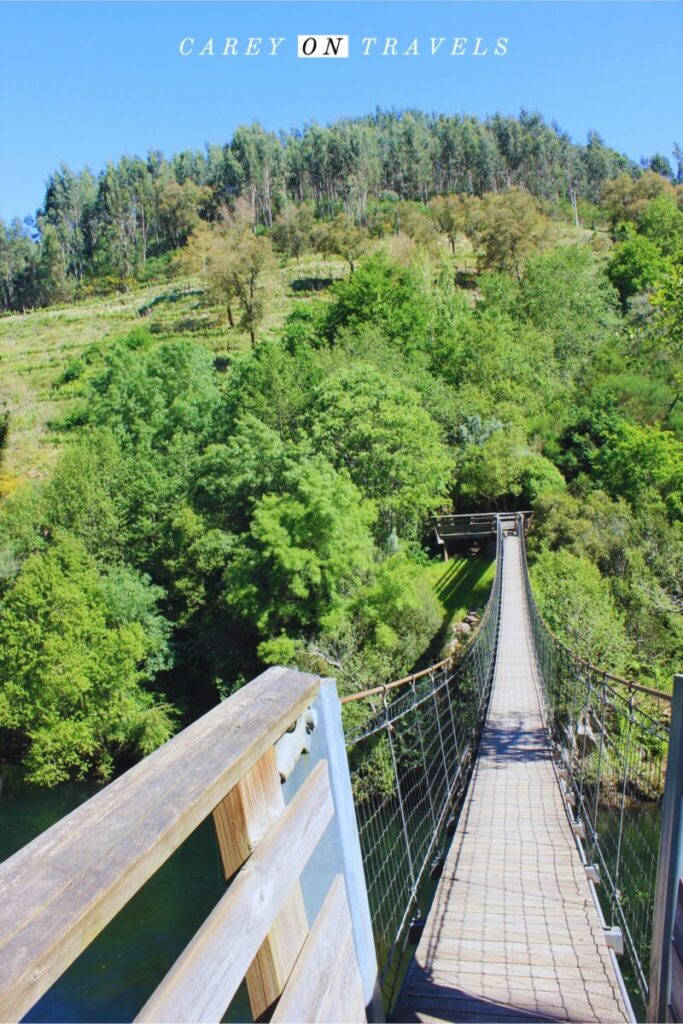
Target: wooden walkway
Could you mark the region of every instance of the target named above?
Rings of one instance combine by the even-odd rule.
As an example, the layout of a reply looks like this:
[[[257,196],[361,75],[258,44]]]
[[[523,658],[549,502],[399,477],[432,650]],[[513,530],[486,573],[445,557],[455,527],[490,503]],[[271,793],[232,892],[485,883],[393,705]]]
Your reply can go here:
[[[563,804],[543,726],[517,536],[504,539],[501,624],[492,698],[481,747],[466,801],[418,950],[409,972],[393,1019],[400,1022],[431,1021],[527,1022],[538,1021],[623,1022],[629,1018]]]

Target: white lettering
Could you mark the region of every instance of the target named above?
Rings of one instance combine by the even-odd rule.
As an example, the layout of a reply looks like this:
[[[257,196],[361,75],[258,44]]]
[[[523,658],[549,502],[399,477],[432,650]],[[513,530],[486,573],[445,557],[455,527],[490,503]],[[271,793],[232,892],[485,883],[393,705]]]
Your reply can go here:
[[[431,37],[430,41],[431,43],[431,55],[434,56],[445,42],[445,37]]]
[[[204,55],[214,56],[213,43],[213,38],[209,38],[209,39],[203,48],[199,52],[198,56],[206,56]]]
[[[509,37],[499,37],[496,42],[496,46],[494,52],[494,56],[502,56],[507,55],[508,49]]]
[[[488,50],[486,49],[480,52],[480,45],[483,41],[482,37],[477,37],[476,44],[475,48],[473,52],[473,56],[483,56],[487,55]]]
[[[458,37],[453,40],[453,47],[451,51],[451,56],[457,56],[465,54],[465,49],[467,42],[467,37]]]
[[[261,50],[262,37],[249,37],[247,47],[245,51],[245,56],[252,56],[259,55]]]
[[[186,37],[181,40],[179,47],[179,52],[181,56],[187,56],[192,54],[192,50],[195,41],[193,37]],[[187,47],[189,44],[189,50]]]
[[[372,47],[377,44],[378,40],[377,37],[364,37],[362,40],[362,56],[368,56]]]
[[[418,39],[414,38],[408,48],[404,52],[403,56],[419,56],[418,43]]]
[[[277,55],[277,51],[282,44],[285,40],[285,37],[270,37],[271,50],[269,55],[273,56]]]
[[[382,56],[397,56],[398,40],[394,37],[386,37],[385,44]]]
[[[231,37],[227,37],[225,41],[225,45],[221,56],[229,56],[227,55],[237,56],[237,46],[238,42],[237,38]]]

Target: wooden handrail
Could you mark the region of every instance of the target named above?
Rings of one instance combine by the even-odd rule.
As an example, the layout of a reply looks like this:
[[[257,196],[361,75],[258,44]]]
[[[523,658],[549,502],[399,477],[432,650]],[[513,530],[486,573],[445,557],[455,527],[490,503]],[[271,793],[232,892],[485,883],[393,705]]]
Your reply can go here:
[[[230,792],[314,700],[321,682],[317,676],[273,667],[189,727],[0,865],[0,1021],[19,1020],[179,845]]]
[[[180,1021],[186,1024],[193,1022],[221,1021],[236,991],[272,926],[289,893],[314,850],[333,814],[333,807],[326,762],[321,760],[287,807],[268,831],[231,886],[145,1005],[136,1020],[150,1022]]]

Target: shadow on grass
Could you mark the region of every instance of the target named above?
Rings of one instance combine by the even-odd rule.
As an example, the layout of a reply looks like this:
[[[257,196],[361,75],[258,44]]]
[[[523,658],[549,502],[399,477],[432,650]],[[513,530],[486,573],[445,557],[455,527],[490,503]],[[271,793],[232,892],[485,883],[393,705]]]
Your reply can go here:
[[[470,609],[483,609],[488,598],[493,579],[493,559],[487,555],[456,557],[447,563],[443,563],[443,571],[432,584],[435,593],[444,608],[445,613],[443,624],[420,661],[422,668],[438,660],[450,634],[451,623],[463,617]]]
[[[160,304],[165,303],[175,303],[185,298],[197,295],[202,295],[204,290],[200,288],[191,288],[193,289],[177,290],[167,292],[157,296],[139,308],[138,313],[139,316],[149,316],[154,308]]]
[[[325,289],[329,287],[334,283],[335,279],[330,277],[307,277],[293,280],[290,284],[291,290],[295,292],[317,292]]]

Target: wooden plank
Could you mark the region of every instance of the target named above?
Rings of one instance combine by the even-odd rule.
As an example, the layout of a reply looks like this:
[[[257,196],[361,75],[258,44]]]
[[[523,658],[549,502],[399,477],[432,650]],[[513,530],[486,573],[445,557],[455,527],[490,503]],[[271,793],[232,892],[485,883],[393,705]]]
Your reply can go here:
[[[274,667],[186,729],[0,866],[0,1020],[20,1019],[34,1003],[144,883],[314,699],[319,686],[318,677]]]
[[[214,818],[225,875],[229,879],[248,858],[284,810],[285,803],[276,761],[275,751],[272,747],[214,810]],[[281,994],[308,933],[308,922],[300,884],[298,880],[293,887],[264,942],[247,972],[246,979],[252,1013],[255,1020],[259,1019]]]
[[[220,1021],[252,961],[262,944],[294,883],[298,878],[334,813],[326,762],[321,760],[240,871],[226,894],[178,959],[136,1019],[140,1021],[180,1021],[184,1023]]]
[[[361,980],[352,936],[348,936],[343,947],[340,951],[338,966],[326,998],[321,1008],[317,1019],[322,1024],[358,1024],[366,1021],[366,1017]]]
[[[334,879],[293,970],[271,1020],[273,1024],[307,1024],[321,1021],[321,1012],[327,998],[340,962],[340,955],[348,940],[352,940],[352,926],[343,876],[338,874]],[[352,948],[353,957],[355,962],[355,949]],[[349,1020],[345,1015],[340,1020]]]

